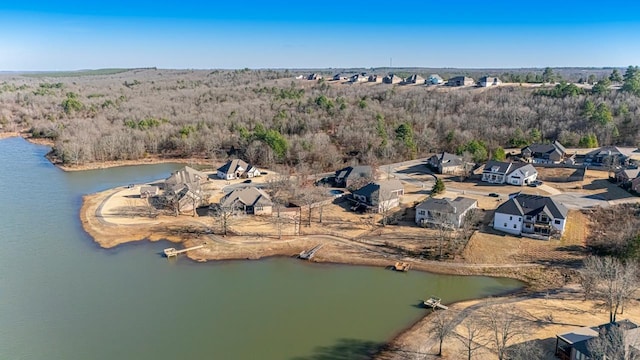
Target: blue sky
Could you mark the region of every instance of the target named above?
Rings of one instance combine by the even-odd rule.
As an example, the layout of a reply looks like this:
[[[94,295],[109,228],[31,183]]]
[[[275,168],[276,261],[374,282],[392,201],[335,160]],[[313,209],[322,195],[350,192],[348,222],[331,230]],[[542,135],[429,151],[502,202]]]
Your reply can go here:
[[[323,68],[398,66],[410,67],[506,68],[558,66],[625,66],[640,64],[640,2],[612,0],[607,2],[563,0],[550,1],[500,0],[455,1],[326,1],[322,2],[242,1],[179,1],[24,1],[5,1],[0,4],[0,70],[64,70],[123,67],[193,68]]]

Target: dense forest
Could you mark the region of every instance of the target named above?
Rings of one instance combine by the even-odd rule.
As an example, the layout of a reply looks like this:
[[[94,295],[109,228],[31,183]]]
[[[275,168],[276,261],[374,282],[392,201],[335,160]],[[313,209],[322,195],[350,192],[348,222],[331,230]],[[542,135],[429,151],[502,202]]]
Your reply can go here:
[[[327,80],[312,81],[295,78],[304,72],[284,70],[179,70],[139,69],[58,76],[50,74],[0,74],[0,130],[5,131],[28,131],[34,137],[50,139],[55,143],[52,153],[57,160],[71,165],[112,160],[138,159],[154,155],[176,157],[205,157],[221,161],[234,154],[262,166],[280,163],[294,167],[305,166],[315,171],[333,169],[344,163],[358,162],[376,164],[418,157],[441,150],[466,154],[478,161],[503,153],[502,148],[521,147],[532,142],[558,140],[568,147],[591,147],[610,144],[636,146],[640,143],[640,73],[636,66],[623,70],[583,70],[579,79],[575,73],[562,79],[562,70],[550,69],[528,72],[496,73],[506,80],[518,82],[493,88],[453,88],[442,86],[392,85],[368,83],[350,84]]]

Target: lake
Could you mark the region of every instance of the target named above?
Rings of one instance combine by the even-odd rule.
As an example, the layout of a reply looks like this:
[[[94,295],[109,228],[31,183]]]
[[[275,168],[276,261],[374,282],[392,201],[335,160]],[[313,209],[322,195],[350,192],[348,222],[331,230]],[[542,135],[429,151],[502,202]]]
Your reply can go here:
[[[20,138],[0,139],[0,240],[3,246],[0,264],[0,359],[7,359],[295,359],[321,359],[351,349],[355,351],[388,341],[425,314],[426,310],[417,306],[422,299],[437,294],[445,303],[513,291],[523,285],[518,281],[500,278],[448,276],[417,272],[397,273],[380,268],[306,263],[294,259],[278,258],[255,261],[235,261],[196,263],[184,258],[169,262],[159,254],[168,244],[141,242],[108,250],[99,248],[81,228],[79,213],[83,195],[133,183],[140,183],[167,177],[181,165],[175,164],[145,165],[66,173],[53,166],[44,156],[49,148],[31,144]]]

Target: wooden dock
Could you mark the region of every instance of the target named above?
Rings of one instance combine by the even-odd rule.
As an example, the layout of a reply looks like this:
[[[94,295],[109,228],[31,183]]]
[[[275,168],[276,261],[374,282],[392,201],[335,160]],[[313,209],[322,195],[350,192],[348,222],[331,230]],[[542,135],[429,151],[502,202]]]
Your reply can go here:
[[[398,271],[406,272],[411,268],[411,264],[406,262],[396,262],[394,266],[393,265],[393,270]]]
[[[301,252],[298,257],[301,259],[308,260],[310,260],[315,254],[324,244],[320,244],[308,250],[304,251]]]
[[[426,300],[425,299],[423,303],[425,307],[430,307],[435,310],[436,309],[448,310],[447,309],[449,308],[446,306],[441,304],[441,299],[436,297],[430,297],[430,298]]]
[[[181,253],[185,253],[189,251],[198,249],[203,248],[203,245],[199,245],[195,246],[179,250],[177,250],[174,248],[168,248],[164,249],[164,253],[167,258],[176,257]]]

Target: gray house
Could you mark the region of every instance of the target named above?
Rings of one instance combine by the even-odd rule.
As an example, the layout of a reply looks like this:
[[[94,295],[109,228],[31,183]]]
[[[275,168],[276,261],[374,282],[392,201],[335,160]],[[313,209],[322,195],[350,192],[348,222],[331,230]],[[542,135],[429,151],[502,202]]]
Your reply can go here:
[[[208,176],[205,174],[190,167],[186,166],[185,167],[171,174],[164,182],[163,186],[166,190],[174,187],[178,185],[189,184],[195,184],[197,183],[202,184],[208,180]]]
[[[371,166],[365,165],[361,165],[357,166],[349,166],[345,168],[338,170],[335,174],[335,178],[334,182],[336,187],[343,187],[347,188],[361,181],[365,182],[373,180],[373,170]]]
[[[361,204],[366,205],[368,209],[377,212],[383,212],[392,208],[399,206],[400,202],[400,196],[404,195],[404,188],[402,184],[399,180],[385,180],[387,181],[372,182],[357,190],[352,193],[353,198]]]
[[[465,163],[461,157],[457,155],[445,152],[443,152],[438,154],[434,155],[427,160],[427,164],[441,174],[458,174],[463,172]]]
[[[446,84],[448,86],[454,86],[458,87],[463,86],[471,86],[475,84],[474,79],[469,77],[463,76],[458,76],[449,79]]]
[[[608,323],[593,327],[581,327],[569,332],[557,335],[556,337],[555,356],[562,360],[585,360],[592,359],[592,355],[589,344],[599,337],[605,337],[609,331],[616,327],[622,332],[622,339],[625,350],[625,355],[620,354],[628,359],[637,359],[640,354],[640,326],[636,323],[630,320],[623,320],[613,323]]]
[[[425,83],[425,79],[421,76],[417,74],[413,74],[415,75],[412,75],[406,79],[405,78],[405,83],[408,84],[423,84]]]
[[[269,215],[272,213],[273,203],[267,193],[256,187],[243,187],[235,190],[223,197],[220,201],[219,206],[225,208],[231,208],[246,214],[263,215]]]
[[[466,214],[471,210],[477,208],[477,200],[463,197],[458,197],[454,199],[444,198],[443,199],[429,198],[416,206],[416,210],[415,223],[422,226],[441,225],[454,228],[458,228],[463,224]]]
[[[589,152],[585,156],[584,164],[589,164],[593,165],[604,166],[611,164],[616,165],[622,165],[627,164],[629,159],[631,155],[636,149],[632,148],[625,148],[613,146],[605,146]]]
[[[568,158],[566,149],[557,140],[550,144],[543,144],[539,143],[530,145],[521,149],[521,157],[528,162],[537,163],[551,163],[555,164],[562,163]]]
[[[383,83],[388,84],[398,84],[404,82],[404,81],[405,80],[398,76],[393,74],[389,74],[383,78]]]

